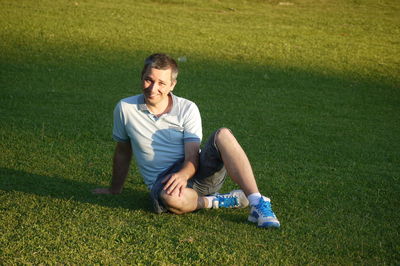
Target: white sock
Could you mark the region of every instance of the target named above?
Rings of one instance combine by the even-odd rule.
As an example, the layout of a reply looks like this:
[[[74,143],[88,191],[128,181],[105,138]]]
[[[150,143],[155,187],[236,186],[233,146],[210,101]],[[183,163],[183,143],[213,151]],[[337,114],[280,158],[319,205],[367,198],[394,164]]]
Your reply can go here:
[[[259,201],[262,196],[260,193],[253,193],[249,195],[247,196],[249,197],[247,197],[251,206],[256,206],[259,202]]]
[[[212,208],[212,201],[217,197],[213,196],[205,196],[207,197],[203,197],[207,200],[207,205],[204,207],[208,209],[211,208]]]

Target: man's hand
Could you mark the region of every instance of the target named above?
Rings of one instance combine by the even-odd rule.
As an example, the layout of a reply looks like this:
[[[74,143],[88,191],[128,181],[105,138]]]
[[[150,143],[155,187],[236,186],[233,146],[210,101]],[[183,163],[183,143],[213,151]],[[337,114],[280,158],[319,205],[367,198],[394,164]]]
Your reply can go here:
[[[92,189],[92,194],[120,194],[120,191],[113,191],[109,188],[97,188],[93,190]]]
[[[163,188],[167,193],[167,194],[181,197],[183,194],[183,192],[187,185],[187,179],[183,175],[178,173],[173,173],[175,174],[170,174],[165,177],[162,181],[163,184],[165,184]]]
[[[163,184],[165,184],[163,189],[167,194],[181,197],[187,185],[188,179],[192,177],[195,173],[198,166],[199,154],[199,149],[200,143],[196,142],[188,142],[184,144],[185,152],[185,160],[182,168],[179,172],[167,175],[165,177],[162,181]]]

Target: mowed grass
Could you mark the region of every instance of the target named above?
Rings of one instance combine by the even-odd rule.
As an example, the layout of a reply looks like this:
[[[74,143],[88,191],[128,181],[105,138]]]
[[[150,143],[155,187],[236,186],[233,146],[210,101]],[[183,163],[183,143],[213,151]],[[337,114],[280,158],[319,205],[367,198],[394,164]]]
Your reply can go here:
[[[0,11],[0,264],[252,264],[400,264],[399,212],[400,200],[400,15],[400,4],[396,1],[342,0],[238,1],[193,0],[99,1],[27,1],[0,0]],[[145,186],[133,164],[123,194],[116,196],[93,196],[89,190],[109,184],[114,143],[111,138],[113,108],[119,99],[140,92],[139,76],[143,60],[147,55],[159,51],[188,59],[180,64],[181,72],[175,94],[196,101],[202,114],[204,136],[221,126],[231,128],[248,153],[261,191],[272,198],[273,207],[283,226],[278,230],[260,229],[246,222],[248,210],[203,210],[183,216],[153,214]],[[238,187],[228,180],[222,191]]]

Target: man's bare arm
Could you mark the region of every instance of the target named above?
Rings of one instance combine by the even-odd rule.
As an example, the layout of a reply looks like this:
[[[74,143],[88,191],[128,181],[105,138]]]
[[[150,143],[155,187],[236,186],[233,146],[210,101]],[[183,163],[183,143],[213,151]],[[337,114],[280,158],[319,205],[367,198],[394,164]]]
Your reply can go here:
[[[185,160],[183,164],[182,169],[178,172],[171,174],[172,175],[167,175],[163,181],[164,185],[164,189],[170,195],[174,194],[181,195],[183,190],[186,186],[188,181],[196,172],[197,168],[199,165],[199,155],[200,143],[196,142],[189,142],[185,144]]]
[[[110,188],[98,188],[92,191],[95,194],[117,194],[121,193],[125,179],[126,179],[129,169],[131,159],[132,155],[132,151],[130,142],[117,142],[115,150],[113,160],[113,173]]]

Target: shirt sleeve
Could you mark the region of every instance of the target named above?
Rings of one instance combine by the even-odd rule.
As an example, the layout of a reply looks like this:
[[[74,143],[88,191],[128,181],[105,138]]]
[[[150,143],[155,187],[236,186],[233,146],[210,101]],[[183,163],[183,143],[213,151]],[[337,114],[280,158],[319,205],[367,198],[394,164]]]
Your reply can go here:
[[[202,138],[202,127],[201,116],[198,108],[196,104],[192,103],[189,107],[187,113],[186,111],[185,121],[183,125],[184,127],[184,143],[191,142],[201,142]]]
[[[114,115],[113,134],[113,139],[118,142],[125,142],[129,141],[129,138],[126,132],[125,123],[125,119],[124,114],[122,108],[121,102],[119,102],[116,106],[114,110]]]

